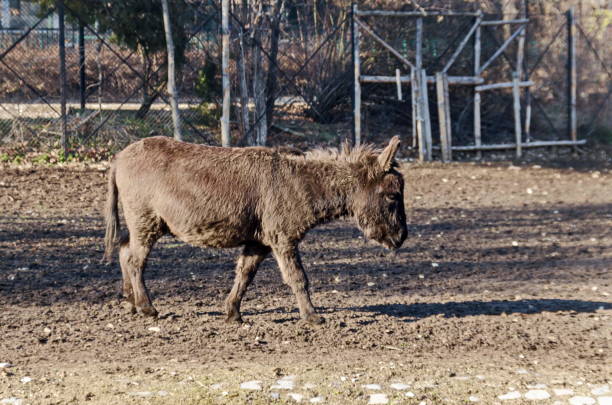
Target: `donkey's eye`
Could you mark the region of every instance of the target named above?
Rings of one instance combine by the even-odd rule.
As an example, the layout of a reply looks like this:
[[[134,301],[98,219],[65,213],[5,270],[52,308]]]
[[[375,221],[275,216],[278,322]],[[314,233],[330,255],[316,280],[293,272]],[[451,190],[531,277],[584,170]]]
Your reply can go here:
[[[394,202],[399,200],[399,194],[385,194],[385,199],[390,202]]]

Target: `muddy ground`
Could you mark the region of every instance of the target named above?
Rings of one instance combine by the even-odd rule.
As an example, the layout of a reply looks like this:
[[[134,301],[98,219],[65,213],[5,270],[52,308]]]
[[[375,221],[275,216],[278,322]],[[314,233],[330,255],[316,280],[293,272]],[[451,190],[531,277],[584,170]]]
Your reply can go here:
[[[508,403],[533,403],[531,390],[547,392],[537,403],[565,403],[578,396],[605,401],[612,378],[612,273],[612,176],[609,167],[550,167],[502,162],[491,164],[404,164],[410,232],[405,244],[395,255],[367,242],[350,222],[337,222],[313,230],[302,244],[303,260],[311,281],[313,300],[328,321],[318,328],[300,322],[293,298],[272,259],[266,259],[243,303],[243,326],[224,324],[221,305],[232,284],[235,250],[197,249],[165,236],[154,249],[145,275],[161,317],[153,319],[130,314],[121,304],[119,267],[101,264],[103,224],[99,213],[105,197],[105,166],[0,168],[0,362],[12,365],[0,368],[0,402],[30,404],[94,403],[102,404],[147,403],[171,404],[289,402],[319,400],[332,404],[376,402],[419,404]],[[241,389],[241,382],[260,381],[261,390]],[[272,387],[284,375],[292,384]]]

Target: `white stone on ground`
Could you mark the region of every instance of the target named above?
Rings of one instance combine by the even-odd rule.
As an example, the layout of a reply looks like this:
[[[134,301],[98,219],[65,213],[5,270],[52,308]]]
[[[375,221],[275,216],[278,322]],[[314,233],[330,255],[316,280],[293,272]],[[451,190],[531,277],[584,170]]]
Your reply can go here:
[[[323,403],[325,400],[325,398],[321,396],[317,396],[310,399],[310,403]]]
[[[222,388],[223,386],[223,384],[221,383],[215,383],[210,386],[210,388],[214,390],[218,390]]]
[[[261,383],[261,381],[254,380],[252,381],[248,381],[240,384],[240,388],[242,389],[249,390],[262,390]]]
[[[280,398],[280,394],[277,392],[271,392],[270,394],[270,398],[274,400],[278,400]]]
[[[602,396],[598,397],[598,404],[601,405],[612,405],[612,396]]]
[[[399,390],[404,390],[409,388],[410,387],[408,384],[400,383],[392,383],[394,384],[390,384],[390,386],[392,389]]]
[[[407,391],[409,392],[405,392],[404,395],[407,397],[411,398],[415,397],[415,394],[413,392]]]
[[[610,389],[608,385],[602,385],[600,386],[594,387],[591,391],[592,394],[598,396],[599,396],[610,393]]]
[[[539,390],[531,390],[525,393],[525,398],[529,400],[542,400],[550,398],[550,394],[545,390],[537,389]]]
[[[154,327],[150,327],[149,326],[148,331],[155,332],[157,333],[161,331],[161,328],[160,327],[152,326]]]
[[[479,397],[475,396],[471,396],[468,398],[470,402],[478,402],[480,401]]]
[[[507,393],[502,395],[498,395],[498,399],[503,400],[508,400],[519,399],[521,396],[520,392],[516,391],[511,391]]]
[[[293,400],[297,402],[301,402],[302,398],[303,400],[303,395],[298,393],[288,393],[288,397],[289,397]]]
[[[534,384],[530,385],[527,385],[527,388],[530,389],[546,389],[547,387],[547,385],[545,384]]]
[[[12,367],[12,364],[7,362],[1,362],[0,364],[0,368],[7,368]]]
[[[591,398],[592,397],[580,396],[575,396],[569,399],[569,404],[572,405],[592,405],[596,403],[595,399]]]
[[[32,378],[27,376],[24,377],[19,380],[24,384],[28,383],[32,381]]]
[[[316,388],[316,384],[312,383],[305,383],[303,386],[303,388],[309,390],[314,389]]]
[[[139,392],[131,392],[127,395],[133,396],[140,397],[150,397],[154,395],[154,393],[149,391],[141,391]]]
[[[7,405],[21,405],[23,404],[23,400],[18,398],[12,397],[8,397],[10,398],[5,398],[1,400],[0,399],[0,404]]]
[[[286,376],[276,381],[276,384],[271,386],[271,389],[287,390],[291,390],[294,389],[295,383],[294,384],[295,376],[290,375],[292,376]]]
[[[566,396],[573,395],[574,393],[573,389],[565,388],[556,388],[552,390],[556,396]]]
[[[370,398],[368,404],[371,405],[381,405],[388,404],[389,401],[387,395],[382,393],[379,393],[375,394],[370,394]]]
[[[362,387],[368,390],[381,390],[381,386],[378,384],[366,384]]]
[[[525,369],[519,369],[515,372],[517,372],[517,374],[528,374],[529,372]]]

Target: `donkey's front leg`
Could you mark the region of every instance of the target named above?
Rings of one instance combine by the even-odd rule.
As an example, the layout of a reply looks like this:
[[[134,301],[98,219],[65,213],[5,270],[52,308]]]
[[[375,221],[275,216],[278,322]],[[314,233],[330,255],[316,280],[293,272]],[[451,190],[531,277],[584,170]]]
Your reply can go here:
[[[291,287],[295,296],[296,296],[301,318],[306,321],[312,324],[320,324],[324,322],[324,318],[316,314],[315,310],[311,302],[308,290],[309,283],[302,265],[297,245],[282,245],[273,247],[273,253],[278,263],[284,282]]]

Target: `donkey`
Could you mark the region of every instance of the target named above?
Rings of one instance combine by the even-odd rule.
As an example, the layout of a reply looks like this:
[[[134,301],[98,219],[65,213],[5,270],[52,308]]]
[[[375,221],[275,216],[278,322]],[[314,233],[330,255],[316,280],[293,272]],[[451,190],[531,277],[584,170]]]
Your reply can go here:
[[[309,296],[308,281],[301,262],[298,245],[308,231],[315,226],[342,217],[353,217],[365,236],[390,249],[399,248],[407,236],[403,191],[404,181],[394,160],[400,141],[396,135],[380,153],[369,146],[345,147],[341,150],[315,150],[301,155],[268,148],[223,148],[179,142],[167,137],[151,137],[128,146],[116,156],[109,170],[107,199],[105,211],[106,228],[104,257],[109,263],[117,244],[123,280],[123,293],[135,313],[158,316],[144,284],[143,273],[148,255],[156,241],[164,234],[171,234],[190,245],[222,248],[243,246],[243,250],[237,261],[234,285],[225,302],[226,321],[242,322],[240,311],[241,301],[259,266],[269,253],[273,254],[279,266],[283,281],[290,286],[296,298],[301,318],[312,324],[323,323],[324,319],[316,313]],[[120,199],[129,235],[118,239],[119,226],[118,205]]]

